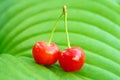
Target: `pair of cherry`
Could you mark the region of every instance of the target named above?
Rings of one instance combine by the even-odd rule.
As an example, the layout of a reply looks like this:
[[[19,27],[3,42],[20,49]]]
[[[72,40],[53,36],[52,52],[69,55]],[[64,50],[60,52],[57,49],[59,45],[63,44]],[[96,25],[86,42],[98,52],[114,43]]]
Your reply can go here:
[[[71,47],[70,44],[67,28],[67,11],[66,6],[64,6],[63,11],[63,12],[60,16],[56,22],[56,23],[53,28],[51,33],[50,38],[48,42],[46,41],[40,41],[35,44],[32,51],[34,59],[36,62],[36,63],[48,66],[50,66],[56,62],[58,60],[60,65],[64,71],[71,72],[78,71],[83,65],[85,61],[85,57],[84,52],[80,47]],[[66,32],[66,36],[68,44],[68,48],[62,51],[61,52],[59,48],[55,43],[51,42],[53,35],[54,31],[55,31],[58,20],[60,19],[63,14],[64,14],[64,23]]]

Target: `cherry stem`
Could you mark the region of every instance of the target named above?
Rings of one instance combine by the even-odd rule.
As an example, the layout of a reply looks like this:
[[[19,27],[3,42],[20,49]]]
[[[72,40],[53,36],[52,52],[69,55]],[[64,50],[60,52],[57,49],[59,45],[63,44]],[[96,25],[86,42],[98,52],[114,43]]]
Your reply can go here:
[[[63,7],[64,19],[64,23],[66,34],[66,38],[68,46],[68,48],[71,48],[70,43],[70,41],[68,33],[67,20],[67,7],[65,6]]]
[[[56,29],[56,25],[57,27],[58,22],[62,16],[64,14],[62,13],[57,19],[54,25],[52,30],[48,41],[48,45],[50,45],[51,41],[52,41],[53,35]]]

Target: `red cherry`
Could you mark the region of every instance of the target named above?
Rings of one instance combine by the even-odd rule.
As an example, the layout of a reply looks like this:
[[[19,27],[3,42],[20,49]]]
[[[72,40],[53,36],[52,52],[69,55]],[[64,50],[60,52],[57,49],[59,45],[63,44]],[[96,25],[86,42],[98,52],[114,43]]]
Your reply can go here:
[[[77,71],[82,68],[83,65],[85,61],[85,57],[84,53],[82,49],[78,47],[71,47],[73,48],[69,48],[61,52],[59,59],[60,66],[62,67],[64,71],[71,72],[73,72]]]
[[[55,43],[50,43],[48,46],[48,42],[44,41],[39,41],[41,42],[37,42],[34,46],[32,52],[34,59],[36,62],[36,63],[49,66],[53,64],[57,61],[60,51],[58,47]]]

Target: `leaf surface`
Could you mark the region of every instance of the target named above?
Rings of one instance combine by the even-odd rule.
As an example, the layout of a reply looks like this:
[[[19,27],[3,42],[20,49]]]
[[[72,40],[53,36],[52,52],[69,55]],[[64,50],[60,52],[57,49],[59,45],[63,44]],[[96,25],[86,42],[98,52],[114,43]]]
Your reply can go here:
[[[64,1],[66,0],[28,0],[0,0],[0,80],[56,80],[120,80],[120,57],[119,59],[120,53],[120,9],[119,0],[75,0],[77,1],[70,0]],[[69,34],[72,47],[73,46],[78,46],[84,49],[86,57],[86,61],[84,66],[83,67],[80,71],[71,73],[65,72],[61,69],[58,63],[57,63],[50,67],[46,67],[41,65],[36,64],[33,59],[31,50],[32,50],[33,45],[38,41],[45,40],[47,41],[50,35],[51,30],[53,25],[58,17],[62,11],[62,7],[66,4],[68,7],[68,22]],[[67,44],[65,35],[65,31],[63,19],[62,17],[57,26],[57,27],[56,31],[54,35],[53,42],[55,42],[59,46],[61,50],[67,48]]]

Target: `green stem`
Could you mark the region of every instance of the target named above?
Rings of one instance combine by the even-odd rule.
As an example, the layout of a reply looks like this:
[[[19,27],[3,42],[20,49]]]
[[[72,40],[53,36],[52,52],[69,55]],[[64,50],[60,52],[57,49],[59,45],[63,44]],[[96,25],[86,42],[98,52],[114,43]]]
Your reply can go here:
[[[49,46],[52,40],[53,36],[54,33],[59,20],[60,20],[61,16],[62,18],[63,12],[58,18],[55,23],[52,30],[48,41],[48,44]]]
[[[67,21],[67,10],[66,6],[63,7],[64,19],[64,23],[66,34],[66,38],[68,46],[68,48],[71,48],[70,43],[68,32]]]

